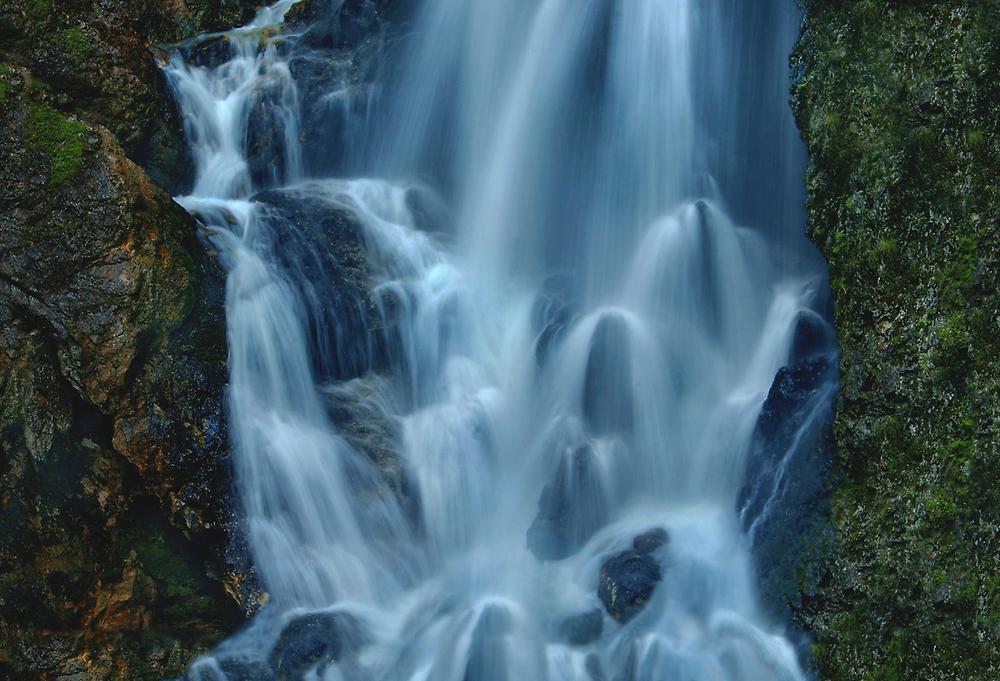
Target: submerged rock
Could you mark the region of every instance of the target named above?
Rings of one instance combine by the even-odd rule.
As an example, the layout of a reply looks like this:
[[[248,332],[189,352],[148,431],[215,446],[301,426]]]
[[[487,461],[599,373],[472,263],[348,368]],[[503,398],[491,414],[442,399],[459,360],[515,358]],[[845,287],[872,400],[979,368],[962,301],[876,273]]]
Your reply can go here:
[[[584,416],[594,433],[600,435],[629,432],[633,426],[634,414],[631,357],[631,343],[629,331],[625,318],[619,314],[605,314],[598,322],[590,342],[590,353],[587,362],[582,404]]]
[[[599,639],[603,629],[603,613],[599,610],[595,609],[567,617],[560,623],[559,630],[561,638],[572,645],[579,646],[585,646]]]
[[[641,554],[648,554],[653,552],[666,545],[670,537],[664,528],[653,528],[634,538],[633,543],[633,550]]]
[[[573,280],[565,276],[549,276],[543,284],[542,291],[535,300],[532,311],[532,322],[536,335],[534,351],[536,362],[540,367],[545,366],[551,354],[565,335],[578,315],[577,306],[572,300]]]
[[[561,459],[553,480],[543,489],[539,502],[539,510],[527,534],[528,547],[536,557],[542,560],[561,560],[576,552],[607,520],[607,500],[598,462],[591,447],[586,445],[567,451]]]
[[[503,606],[493,605],[483,609],[473,631],[463,681],[506,681],[508,677],[507,649],[508,643],[507,637],[513,625],[510,613]]]
[[[606,560],[601,568],[598,589],[598,596],[613,619],[621,623],[627,622],[640,612],[651,597],[662,576],[660,564],[655,555],[655,551],[667,543],[667,535],[665,530],[658,528],[646,532],[633,539],[633,549],[624,551]]]

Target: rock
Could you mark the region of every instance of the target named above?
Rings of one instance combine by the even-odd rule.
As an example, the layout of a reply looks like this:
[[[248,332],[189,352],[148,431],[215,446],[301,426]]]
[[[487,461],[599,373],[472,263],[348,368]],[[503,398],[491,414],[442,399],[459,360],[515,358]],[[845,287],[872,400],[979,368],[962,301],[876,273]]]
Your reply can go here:
[[[651,597],[662,576],[660,564],[654,555],[655,549],[666,543],[665,531],[658,529],[645,533],[634,540],[634,545],[642,546],[642,551],[635,548],[621,552],[605,561],[601,568],[598,587],[598,595],[610,616],[620,623],[626,623],[639,613]]]
[[[606,492],[598,463],[592,450],[587,444],[565,452],[561,459],[553,480],[543,489],[539,502],[539,510],[527,534],[528,547],[539,560],[561,560],[576,552],[607,521],[607,503]]]
[[[367,635],[359,621],[353,616],[343,613],[315,613],[297,617],[289,621],[281,631],[268,657],[269,664],[279,681],[289,681],[301,678],[304,672],[316,666],[321,676],[324,668],[357,651],[366,641]]]
[[[385,378],[370,374],[363,378],[327,386],[324,390],[331,422],[348,443],[367,457],[378,473],[377,479],[349,470],[348,474],[354,473],[351,487],[360,498],[380,497],[388,493],[393,495],[418,535],[422,532],[419,491],[400,453],[400,424],[393,418],[389,418],[379,407],[385,390],[389,387]],[[378,521],[370,531],[379,532],[386,528]]]
[[[480,615],[473,632],[463,681],[505,681],[508,677],[507,647],[508,643],[507,636],[512,629],[512,621],[510,613],[502,606],[492,605],[485,608]]]
[[[539,367],[543,367],[554,349],[562,339],[577,316],[576,306],[571,300],[572,280],[564,276],[553,276],[546,279],[541,292],[536,299],[532,311],[532,325],[537,335],[534,352],[536,361]]]
[[[794,110],[811,158],[807,181],[810,238],[828,262],[840,345],[840,388],[829,446],[832,518],[808,536],[800,591],[791,598],[796,621],[809,629],[817,678],[992,679],[1000,668],[998,509],[1000,505],[1000,269],[1000,121],[998,51],[1000,44],[1000,7],[995,2],[869,3],[852,0],[842,3],[809,3],[792,61]],[[919,59],[907,53],[919,43]]]
[[[779,370],[762,407],[751,439],[744,482],[736,501],[742,527],[751,540],[751,551],[761,577],[761,592],[765,604],[775,612],[784,614],[788,603],[796,600],[805,568],[799,559],[805,543],[825,541],[820,528],[829,511],[826,500],[828,491],[827,475],[833,458],[828,442],[837,378],[833,369],[836,355],[833,336],[823,319],[812,313],[800,315],[795,331],[791,356],[793,363]]]
[[[572,645],[579,646],[586,646],[600,638],[603,628],[603,614],[598,608],[589,611],[570,616],[564,619],[559,626],[559,631],[561,638]]]
[[[261,189],[283,185],[288,181],[290,169],[287,162],[288,147],[287,142],[290,137],[296,146],[300,143],[296,129],[291,127],[290,112],[300,104],[293,100],[294,86],[284,78],[272,75],[266,88],[260,88],[256,90],[250,103],[247,124],[245,146],[249,174],[254,188]]]
[[[351,212],[334,204],[320,193],[292,189],[264,191],[254,196],[253,200],[267,205],[269,209],[261,219],[270,226],[276,264],[283,269],[303,294],[309,313],[311,354],[319,380],[344,380],[362,376],[379,362],[373,351],[382,346],[375,307],[368,296],[369,282],[368,264],[359,225]]]
[[[669,536],[666,530],[662,528],[654,528],[635,537],[633,541],[633,550],[641,554],[649,554],[659,549],[667,544]]]
[[[596,326],[590,344],[590,353],[587,362],[582,404],[584,417],[594,433],[600,435],[629,432],[633,426],[634,412],[632,385],[631,346],[629,330],[624,317],[616,313],[607,313],[601,317]]]
[[[3,42],[6,63],[28,68],[60,97],[62,106],[82,114],[88,121],[104,126],[114,134],[130,159],[142,165],[161,186],[177,194],[190,182],[192,168],[174,103],[149,46],[162,41],[175,41],[202,30],[229,27],[228,21],[238,21],[255,3],[239,0],[205,3],[200,0],[178,1],[161,0],[145,3],[110,3],[87,0],[75,3],[38,2],[28,6],[7,3],[0,7],[0,38]]]
[[[835,331],[822,316],[811,310],[802,310],[797,317],[794,330],[788,365],[793,366],[815,359],[829,359],[836,347],[836,340]]]
[[[232,527],[227,437],[222,416],[226,354],[221,277],[215,277],[196,239],[194,222],[127,157],[111,132],[67,114],[27,70],[3,70],[4,105],[0,111],[0,310],[0,499],[0,597],[16,616],[4,622],[4,639],[16,642],[10,667],[55,674],[68,659],[85,656],[88,673],[107,678],[113,668],[159,676],[180,673],[188,657],[240,622],[239,610],[207,572],[226,576],[224,552]],[[71,642],[57,651],[44,642],[53,637]],[[137,632],[153,627],[160,633],[137,642]],[[43,648],[49,656],[45,663],[32,661]]]

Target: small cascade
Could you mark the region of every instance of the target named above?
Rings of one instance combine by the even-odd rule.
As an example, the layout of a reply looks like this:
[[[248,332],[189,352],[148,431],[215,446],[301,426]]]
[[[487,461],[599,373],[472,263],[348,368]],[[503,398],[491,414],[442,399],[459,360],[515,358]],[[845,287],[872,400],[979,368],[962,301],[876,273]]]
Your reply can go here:
[[[196,166],[193,190],[178,200],[196,219],[227,270],[226,319],[230,355],[229,416],[236,476],[254,568],[269,601],[249,625],[191,667],[190,681],[289,679],[416,681],[614,680],[803,681],[801,653],[775,611],[779,591],[758,568],[774,558],[788,565],[823,489],[823,439],[836,389],[836,341],[825,318],[825,275],[790,208],[768,212],[746,198],[756,189],[791,203],[801,200],[801,149],[778,111],[749,95],[737,102],[701,79],[707,51],[712,73],[749,73],[766,90],[785,83],[783,60],[794,36],[794,16],[764,0],[780,31],[719,41],[743,15],[721,0],[535,0],[519,3],[436,0],[405,8],[405,37],[386,27],[387,2],[355,0],[294,8],[290,0],[262,9],[248,26],[175,45],[163,67],[177,99]],[[739,120],[758,120],[788,166],[767,177],[741,161],[737,173],[726,152],[754,147],[737,134]],[[329,169],[357,169],[350,177],[330,177]]]

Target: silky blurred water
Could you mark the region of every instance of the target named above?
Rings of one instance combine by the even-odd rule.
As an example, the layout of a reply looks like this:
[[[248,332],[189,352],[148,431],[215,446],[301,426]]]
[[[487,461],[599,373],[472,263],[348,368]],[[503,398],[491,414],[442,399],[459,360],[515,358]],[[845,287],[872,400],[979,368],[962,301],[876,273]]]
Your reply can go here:
[[[280,22],[292,1],[262,11],[250,26],[228,34],[228,58],[214,65],[188,63],[182,50],[166,65],[196,163],[194,189],[178,200],[205,224],[228,272],[226,310],[230,355],[229,410],[236,472],[255,569],[270,602],[253,624],[192,667],[192,679],[241,679],[225,659],[264,660],[285,622],[308,611],[350,613],[368,633],[358,650],[304,670],[305,678],[466,681],[550,679],[775,681],[805,678],[793,646],[759,602],[749,540],[740,529],[737,505],[757,416],[778,369],[788,363],[799,314],[817,307],[826,285],[823,267],[803,237],[803,155],[787,104],[787,58],[799,22],[794,3],[674,0],[429,0],[414,4],[405,39],[392,54],[393,66],[348,127],[353,133],[353,177],[318,177],[302,159],[310,153],[349,154],[336,138],[305,134],[301,118],[303,99],[287,62],[296,35],[258,29]],[[387,335],[389,361],[346,383],[320,375],[315,366],[344,366],[352,358],[314,356],[315,270],[282,214],[258,196],[247,141],[248,120],[264,92],[273,119],[276,155],[264,183],[359,224],[370,281],[365,284]],[[622,624],[605,615],[599,638],[576,646],[557,633],[565,617],[603,607],[596,594],[601,564],[656,526],[667,530],[668,542],[656,555],[663,577],[637,616]],[[334,423],[329,404],[350,398],[398,429],[394,450],[412,488],[413,505],[379,489],[384,472]],[[438,206],[448,218],[429,232],[414,196]],[[543,511],[556,500],[561,514],[553,539]],[[322,346],[345,354],[346,340]]]

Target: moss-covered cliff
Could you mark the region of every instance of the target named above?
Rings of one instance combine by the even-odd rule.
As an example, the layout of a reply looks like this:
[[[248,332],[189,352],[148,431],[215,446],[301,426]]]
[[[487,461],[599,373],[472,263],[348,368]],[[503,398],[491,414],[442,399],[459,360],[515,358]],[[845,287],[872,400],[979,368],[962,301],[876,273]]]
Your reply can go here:
[[[812,158],[808,174],[810,235],[829,261],[842,354],[842,392],[835,427],[837,453],[832,514],[838,539],[830,557],[829,574],[798,615],[816,637],[815,653],[821,679],[880,681],[927,679],[991,680],[1000,678],[1000,287],[1000,4],[994,0],[897,1],[875,0],[814,0],[807,4],[803,32],[792,62],[797,80],[793,94],[797,117]]]

